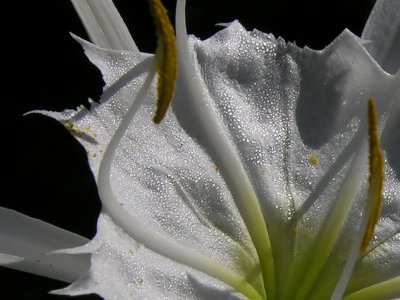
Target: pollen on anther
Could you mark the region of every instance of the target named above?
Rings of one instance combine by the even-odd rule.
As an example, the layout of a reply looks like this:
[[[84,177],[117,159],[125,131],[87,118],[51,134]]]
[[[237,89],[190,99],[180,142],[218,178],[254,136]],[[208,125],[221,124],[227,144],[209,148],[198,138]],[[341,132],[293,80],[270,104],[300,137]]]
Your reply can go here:
[[[155,24],[157,37],[158,37],[156,55],[156,70],[158,75],[157,88],[158,96],[156,113],[153,119],[154,123],[160,123],[164,117],[171,103],[174,93],[178,70],[176,40],[174,30],[171,24],[164,6],[162,5],[161,0],[148,0]]]
[[[319,160],[317,156],[315,154],[311,154],[308,159],[311,164],[315,166],[319,164]]]
[[[368,202],[371,207],[368,222],[360,249],[361,254],[366,251],[370,242],[374,236],[375,228],[379,221],[382,208],[382,195],[384,176],[384,162],[383,153],[380,145],[378,125],[378,116],[375,101],[369,98],[368,105],[368,126],[369,148],[369,167],[370,171],[368,193]]]

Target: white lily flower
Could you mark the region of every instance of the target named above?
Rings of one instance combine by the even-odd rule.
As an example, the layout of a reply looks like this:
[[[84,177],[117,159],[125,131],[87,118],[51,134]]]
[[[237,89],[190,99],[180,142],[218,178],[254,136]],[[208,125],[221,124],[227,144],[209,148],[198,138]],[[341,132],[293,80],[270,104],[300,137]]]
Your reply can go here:
[[[91,168],[96,178],[103,209],[98,221],[98,234],[89,244],[66,252],[78,254],[91,253],[90,270],[65,289],[56,293],[72,295],[96,293],[107,299],[287,299],[400,299],[400,178],[398,125],[400,120],[400,87],[399,56],[400,1],[378,0],[361,38],[346,30],[323,50],[317,51],[297,46],[256,30],[249,32],[235,21],[206,41],[187,36],[185,22],[185,0],[178,0],[176,19],[179,73],[173,104],[160,125],[152,122],[156,107],[156,82],[154,75],[154,56],[139,52],[110,1],[73,1],[95,45],[78,39],[90,60],[102,71],[106,85],[100,104],[93,103],[90,110],[82,109],[44,113],[62,122],[87,150]],[[380,207],[369,202],[372,187],[368,156],[374,158],[373,150],[368,150],[368,138],[375,140],[367,125],[374,126],[367,114],[368,98],[376,101],[384,160],[384,177],[382,211],[372,240],[362,247],[369,216]],[[0,258],[7,263],[18,261],[24,254],[10,251]],[[72,238],[71,245],[78,242],[79,238]]]

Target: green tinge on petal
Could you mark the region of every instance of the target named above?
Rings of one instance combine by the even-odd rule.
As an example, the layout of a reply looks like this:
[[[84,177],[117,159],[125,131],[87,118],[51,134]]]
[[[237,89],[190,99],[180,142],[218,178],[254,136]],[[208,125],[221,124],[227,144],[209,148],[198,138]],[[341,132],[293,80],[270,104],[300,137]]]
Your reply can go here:
[[[331,300],[342,299],[354,269],[357,260],[360,256],[360,253],[365,253],[374,234],[375,227],[379,220],[381,212],[382,202],[382,195],[384,172],[384,163],[383,154],[380,146],[378,124],[378,116],[374,100],[368,99],[368,126],[369,148],[369,181],[368,194],[363,215],[359,226],[358,233],[353,239],[352,245],[347,257],[347,260],[332,297]]]
[[[338,197],[327,218],[314,243],[312,256],[306,258],[301,267],[308,269],[305,276],[300,284],[296,299],[319,298],[327,296],[332,287],[332,282],[336,282],[338,274],[335,271],[342,268],[342,261],[336,256],[330,256],[338,238],[343,225],[347,218],[348,213],[353,203],[359,187],[361,178],[358,174],[362,168],[363,157],[356,155],[355,156],[339,193]],[[379,145],[378,119],[375,104],[372,100],[368,100],[368,113],[369,159],[370,173],[369,182],[368,199],[363,217],[358,232],[359,236],[355,237],[348,253],[348,258],[341,274],[332,299],[341,299],[346,288],[358,256],[360,252],[364,252],[373,236],[375,227],[380,217],[383,181],[383,155]],[[337,259],[336,263],[333,262]]]
[[[310,291],[318,280],[318,277],[324,266],[335,244],[339,237],[342,228],[347,219],[347,217],[357,193],[360,183],[360,178],[359,174],[361,167],[362,160],[358,157],[353,157],[353,161],[345,178],[343,184],[333,205],[328,215],[306,257],[301,261],[297,272],[294,273],[296,278],[293,280],[294,286],[290,287],[298,291],[292,290],[289,294],[296,294],[295,300],[306,299]],[[307,272],[301,272],[305,270]]]
[[[345,296],[342,300],[371,300],[394,299],[400,297],[400,277],[396,277],[389,280],[375,284],[357,291]]]
[[[252,300],[263,300],[266,298],[259,294],[253,286],[245,278],[241,277],[234,272],[214,262],[211,261],[203,266],[203,270],[196,268],[199,270],[218,279],[227,284],[243,295]]]

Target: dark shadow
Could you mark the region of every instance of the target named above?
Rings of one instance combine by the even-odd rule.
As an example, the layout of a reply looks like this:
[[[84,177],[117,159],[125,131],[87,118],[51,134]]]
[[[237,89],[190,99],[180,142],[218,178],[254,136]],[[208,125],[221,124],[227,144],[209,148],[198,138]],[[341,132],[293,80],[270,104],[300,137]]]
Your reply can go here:
[[[387,127],[385,129],[382,135],[382,147],[386,152],[386,157],[391,167],[393,168],[397,178],[397,180],[400,180],[400,109],[398,114],[393,113],[388,121]]]
[[[348,73],[345,69],[339,73],[332,76],[326,73],[329,68],[325,64],[327,58],[315,56],[311,58],[313,65],[305,64],[301,65],[301,89],[298,102],[296,109],[296,117],[298,129],[301,137],[305,145],[314,149],[319,148],[330,140],[335,133],[335,121],[340,110],[340,106],[343,100],[341,96],[343,92],[338,88],[342,82],[345,81]]]

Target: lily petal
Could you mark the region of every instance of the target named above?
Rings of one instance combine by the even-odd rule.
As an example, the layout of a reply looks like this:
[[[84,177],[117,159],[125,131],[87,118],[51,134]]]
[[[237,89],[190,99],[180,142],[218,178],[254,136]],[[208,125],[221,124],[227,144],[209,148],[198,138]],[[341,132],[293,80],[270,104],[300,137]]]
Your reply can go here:
[[[378,0],[375,5],[367,22],[361,37],[368,42],[365,46],[377,62],[384,70],[392,74],[398,72],[400,65],[400,58],[399,54],[400,44],[400,2],[396,0]]]
[[[119,13],[115,7],[112,0],[71,0],[71,1],[83,24],[92,42],[99,46],[107,49],[122,50],[127,50],[135,52],[139,51],[127,28]]]
[[[23,258],[17,256],[1,253],[0,254],[0,265],[5,265],[14,263],[19,262],[23,260]]]
[[[6,267],[32,273],[67,282],[72,282],[76,280],[86,272],[89,268],[89,255],[83,255],[47,254],[56,250],[81,246],[87,243],[88,240],[80,236],[44,222],[5,208],[0,208],[0,252],[2,256],[1,264],[5,264]]]

